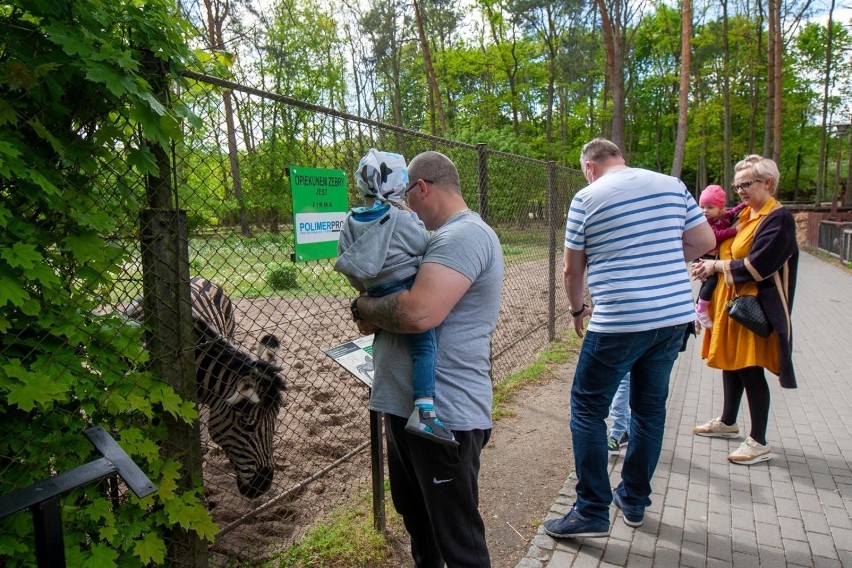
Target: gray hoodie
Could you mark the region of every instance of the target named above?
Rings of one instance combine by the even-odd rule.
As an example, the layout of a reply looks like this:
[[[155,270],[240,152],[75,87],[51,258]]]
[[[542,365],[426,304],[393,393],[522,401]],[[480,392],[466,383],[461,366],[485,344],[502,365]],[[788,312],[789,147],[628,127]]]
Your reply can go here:
[[[355,288],[369,290],[381,284],[403,281],[415,275],[429,239],[429,234],[416,214],[387,204],[386,211],[377,215],[375,211],[354,209],[348,214],[341,232],[338,249],[340,255],[333,268],[346,276]]]

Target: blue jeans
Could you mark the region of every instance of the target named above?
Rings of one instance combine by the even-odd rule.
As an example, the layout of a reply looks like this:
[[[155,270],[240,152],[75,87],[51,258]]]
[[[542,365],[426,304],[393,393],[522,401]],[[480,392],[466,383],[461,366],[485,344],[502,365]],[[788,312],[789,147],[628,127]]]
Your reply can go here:
[[[435,363],[437,350],[435,333],[434,328],[430,330],[415,334],[403,334],[407,340],[413,363],[413,399],[428,397],[435,398]],[[368,295],[372,297],[382,297],[406,289],[410,289],[413,284],[415,278],[413,276],[405,280],[386,283],[367,289]]]
[[[609,508],[612,498],[608,469],[608,457],[605,419],[614,395],[626,373],[631,372],[630,405],[631,409],[630,440],[622,467],[622,482],[618,488],[626,506],[637,512],[650,505],[651,479],[659,458],[662,443],[670,374],[685,336],[686,324],[646,331],[627,333],[603,333],[587,331],[579,356],[571,393],[571,429],[575,462],[578,479],[576,508],[583,516],[609,522]]]
[[[612,420],[612,424],[609,436],[620,442],[623,433],[629,433],[630,419],[629,394],[630,390],[630,373],[628,372],[622,379],[616,392],[609,410],[609,415]]]

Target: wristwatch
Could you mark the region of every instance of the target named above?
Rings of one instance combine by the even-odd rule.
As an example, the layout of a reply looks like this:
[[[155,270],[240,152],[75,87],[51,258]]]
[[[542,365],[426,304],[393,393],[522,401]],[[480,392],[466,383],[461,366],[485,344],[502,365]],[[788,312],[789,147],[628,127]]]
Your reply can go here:
[[[589,307],[588,305],[584,303],[580,309],[576,311],[571,310],[569,306],[569,308],[572,318],[576,318],[576,317],[581,315],[585,310],[585,309]]]
[[[362,318],[359,311],[357,307],[357,302],[360,296],[354,299],[351,303],[350,308],[351,313],[354,320],[357,321],[361,320]]]

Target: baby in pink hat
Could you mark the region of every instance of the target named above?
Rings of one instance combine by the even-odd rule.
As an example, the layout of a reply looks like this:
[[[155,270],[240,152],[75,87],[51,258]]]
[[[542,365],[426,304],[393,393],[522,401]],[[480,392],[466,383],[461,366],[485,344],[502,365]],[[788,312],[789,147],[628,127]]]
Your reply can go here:
[[[719,246],[723,241],[736,235],[739,227],[734,224],[740,212],[745,206],[744,202],[730,209],[725,209],[726,197],[725,189],[718,185],[709,185],[700,194],[699,203],[708,222],[716,237],[716,247],[701,258],[716,258]],[[712,328],[713,323],[707,311],[707,307],[711,299],[719,276],[715,274],[711,277],[706,279],[699,290],[699,298],[696,305],[696,313],[699,323],[706,328]]]

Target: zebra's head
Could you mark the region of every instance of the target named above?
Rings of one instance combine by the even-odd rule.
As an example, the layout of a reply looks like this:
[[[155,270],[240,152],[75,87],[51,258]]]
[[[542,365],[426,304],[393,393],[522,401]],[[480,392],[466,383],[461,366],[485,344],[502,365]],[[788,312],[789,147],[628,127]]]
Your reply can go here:
[[[276,359],[263,352],[260,357],[242,350],[221,335],[202,318],[194,318],[196,330],[199,335],[196,354],[199,401],[208,406],[210,413],[208,428],[212,440],[221,447],[236,470],[238,491],[251,499],[269,490],[274,475],[273,438],[278,413],[283,401],[282,393],[286,388],[283,369],[275,363]]]

